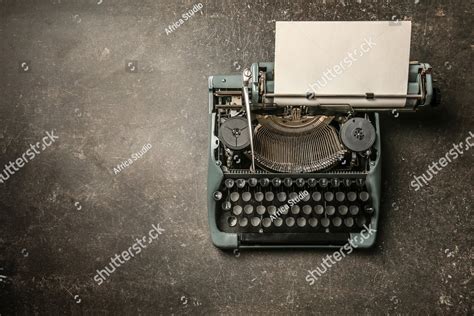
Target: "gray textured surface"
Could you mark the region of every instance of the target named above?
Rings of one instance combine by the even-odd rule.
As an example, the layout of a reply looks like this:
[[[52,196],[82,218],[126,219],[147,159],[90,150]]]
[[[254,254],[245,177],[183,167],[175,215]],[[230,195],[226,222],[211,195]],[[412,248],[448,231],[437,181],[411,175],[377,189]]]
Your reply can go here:
[[[429,164],[445,154],[453,142],[463,141],[473,124],[472,79],[471,4],[467,1],[321,1],[205,1],[203,11],[166,36],[165,28],[195,4],[190,1],[79,1],[0,1],[0,136],[1,166],[17,158],[48,131],[54,129],[60,139],[0,186],[0,274],[8,276],[0,281],[0,314],[108,314],[214,314],[472,314],[472,193],[473,189],[472,152],[468,152],[440,172],[427,187],[415,193],[409,186],[413,174],[422,174]],[[382,118],[384,179],[383,212],[377,247],[373,251],[352,253],[310,287],[304,279],[307,270],[316,268],[327,251],[265,251],[243,252],[239,257],[214,249],[209,239],[206,208],[207,76],[232,72],[240,65],[274,59],[274,20],[388,20],[392,17],[413,20],[411,59],[430,62],[443,92],[443,107],[424,113]],[[98,286],[91,280],[96,270],[105,266],[111,256],[126,249],[158,222],[167,231],[139,255],[119,268],[104,284]],[[153,148],[131,166],[115,176],[112,169],[149,142]],[[125,72],[125,60],[138,60],[139,73]],[[19,73],[19,62],[30,61],[31,72]]]

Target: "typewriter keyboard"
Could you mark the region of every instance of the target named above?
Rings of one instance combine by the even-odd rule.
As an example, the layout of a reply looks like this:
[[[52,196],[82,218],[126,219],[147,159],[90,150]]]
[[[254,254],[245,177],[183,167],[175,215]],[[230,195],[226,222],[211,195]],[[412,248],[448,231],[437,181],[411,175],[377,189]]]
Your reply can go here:
[[[345,233],[360,232],[365,225],[369,225],[375,210],[371,204],[371,199],[365,184],[365,177],[351,178],[264,178],[225,178],[219,190],[213,193],[217,204],[216,217],[218,227],[221,231],[231,233],[333,233]]]

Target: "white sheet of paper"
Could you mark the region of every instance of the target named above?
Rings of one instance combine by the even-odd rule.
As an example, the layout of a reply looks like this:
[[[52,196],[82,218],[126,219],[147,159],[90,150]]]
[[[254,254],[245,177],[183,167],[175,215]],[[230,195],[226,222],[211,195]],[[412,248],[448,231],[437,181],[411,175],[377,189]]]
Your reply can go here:
[[[370,92],[376,94],[385,94],[406,95],[407,91],[410,50],[411,21],[340,22],[276,22],[275,61],[275,94],[304,94],[309,91],[318,94],[363,94]],[[299,98],[275,98],[275,103],[294,105],[303,105],[311,103],[326,104],[350,104],[354,107],[381,107],[386,106],[401,107],[405,106],[406,98],[396,99],[397,98],[368,100],[364,98],[322,98],[312,101]]]

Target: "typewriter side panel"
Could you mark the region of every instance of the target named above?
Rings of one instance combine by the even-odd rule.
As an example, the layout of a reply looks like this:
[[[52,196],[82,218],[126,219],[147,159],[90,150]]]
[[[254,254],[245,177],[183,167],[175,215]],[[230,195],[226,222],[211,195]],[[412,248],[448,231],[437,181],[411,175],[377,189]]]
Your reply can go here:
[[[216,247],[224,249],[233,249],[238,247],[237,235],[235,234],[221,232],[216,225],[216,207],[217,205],[213,196],[213,193],[217,191],[220,186],[223,179],[223,173],[215,158],[215,152],[219,145],[219,140],[216,134],[216,115],[214,105],[213,88],[214,90],[213,79],[212,75],[209,79],[209,112],[208,116],[209,122],[209,148],[208,171],[208,218],[212,242]]]

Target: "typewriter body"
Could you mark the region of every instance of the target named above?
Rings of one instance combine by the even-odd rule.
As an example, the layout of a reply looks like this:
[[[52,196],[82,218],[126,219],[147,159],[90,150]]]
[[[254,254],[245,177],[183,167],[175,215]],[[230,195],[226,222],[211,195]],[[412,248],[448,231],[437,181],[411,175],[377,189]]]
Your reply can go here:
[[[359,95],[345,95],[343,91],[333,95],[320,95],[305,88],[301,94],[276,94],[274,90],[277,73],[272,62],[253,63],[241,73],[230,75],[217,75],[209,78],[209,145],[208,186],[208,210],[210,231],[214,245],[222,249],[255,248],[310,248],[339,247],[368,226],[377,230],[380,211],[381,157],[379,119],[378,111],[412,111],[432,103],[433,93],[430,64],[415,62],[408,63],[407,92],[402,95],[386,95],[369,92]],[[367,107],[363,103],[385,98],[403,98],[404,104],[395,108],[389,106]],[[366,239],[358,239],[358,248],[369,248],[375,243],[375,234]],[[330,101],[342,98],[365,101],[337,102]]]

